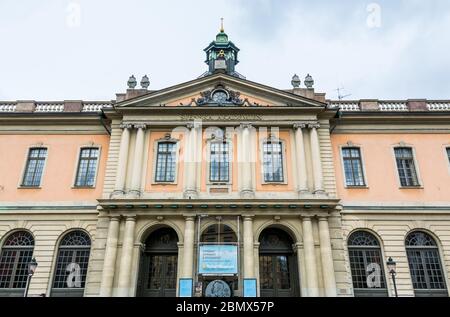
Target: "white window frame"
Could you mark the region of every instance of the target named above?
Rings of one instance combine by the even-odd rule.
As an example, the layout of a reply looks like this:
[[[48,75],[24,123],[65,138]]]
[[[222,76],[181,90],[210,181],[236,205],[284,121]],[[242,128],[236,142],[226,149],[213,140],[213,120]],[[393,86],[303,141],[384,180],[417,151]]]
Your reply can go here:
[[[37,143],[28,146],[26,151],[25,152],[25,158],[22,167],[21,177],[20,178],[17,187],[19,189],[40,189],[43,187],[46,168],[47,167],[47,163],[50,151],[50,146],[47,144],[41,143]],[[23,185],[23,183],[27,167],[29,154],[31,149],[35,149],[33,148],[46,148],[47,150],[46,158],[45,158],[43,167],[40,181],[39,186],[27,186]]]
[[[77,153],[77,157],[74,171],[72,179],[72,189],[95,189],[97,185],[97,179],[100,162],[101,154],[101,146],[97,144],[93,143],[88,143],[90,144],[86,144],[79,147]],[[76,186],[77,175],[80,161],[80,155],[82,150],[88,148],[97,148],[98,150],[98,155],[95,174],[94,178],[94,182],[93,186]]]
[[[260,155],[260,162],[261,184],[263,185],[288,185],[287,170],[287,151],[286,140],[278,138],[272,135],[266,138],[264,138],[259,141]],[[279,142],[281,145],[282,162],[283,176],[283,182],[266,182],[264,176],[264,142]]]
[[[349,189],[364,189],[369,188],[369,184],[368,179],[366,174],[365,159],[363,148],[361,144],[356,144],[350,141],[345,144],[343,144],[339,145],[339,149],[341,165],[342,174],[343,176],[344,188]],[[347,185],[347,180],[346,176],[345,169],[343,154],[343,149],[345,148],[358,148],[360,153],[361,165],[363,175],[364,179],[364,185],[358,186]]]
[[[153,149],[152,172],[151,181],[152,179],[151,185],[177,185],[178,183],[179,158],[180,146],[180,140],[171,137],[169,133],[166,136],[166,137],[158,139],[153,142]],[[157,164],[157,160],[158,150],[159,143],[165,143],[168,142],[175,143],[176,148],[175,151],[175,177],[173,182],[160,182],[156,181]]]
[[[397,184],[399,189],[423,189],[423,184],[421,176],[420,171],[419,165],[417,160],[416,151],[415,147],[411,144],[408,144],[402,141],[401,142],[391,145],[391,151],[393,159],[395,173],[396,173]],[[418,185],[416,186],[402,186],[399,173],[396,159],[395,150],[397,148],[405,148],[403,147],[410,148],[411,148],[412,152],[414,165],[417,178]]]

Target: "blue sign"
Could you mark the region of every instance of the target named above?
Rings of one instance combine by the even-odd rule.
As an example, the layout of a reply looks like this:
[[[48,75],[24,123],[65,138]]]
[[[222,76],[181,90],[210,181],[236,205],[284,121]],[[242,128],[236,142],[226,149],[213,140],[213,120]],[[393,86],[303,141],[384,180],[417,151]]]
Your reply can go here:
[[[257,297],[257,280],[255,279],[244,279],[244,291],[243,293],[244,297]]]
[[[236,245],[200,245],[199,270],[199,274],[213,275],[217,275],[238,274],[238,260],[237,262],[238,249]]]
[[[193,279],[187,278],[189,279],[180,279],[179,282],[179,297],[192,297],[193,287]]]

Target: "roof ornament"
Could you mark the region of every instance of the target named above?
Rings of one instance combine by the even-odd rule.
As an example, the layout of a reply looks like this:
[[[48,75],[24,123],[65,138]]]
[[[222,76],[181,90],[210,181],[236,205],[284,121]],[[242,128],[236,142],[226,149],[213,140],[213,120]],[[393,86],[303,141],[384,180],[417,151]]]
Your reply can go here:
[[[221,27],[220,32],[222,32],[223,34],[224,30],[224,24],[223,23],[224,19],[222,16],[221,21]]]
[[[307,88],[313,88],[314,82],[313,78],[309,75],[311,74],[307,74],[307,76],[305,78],[304,83]]]
[[[148,89],[148,88],[150,84],[150,83],[149,79],[147,75],[144,75],[141,80],[140,84],[143,89]]]
[[[127,83],[128,87],[128,88],[133,89],[136,87],[137,83],[136,79],[133,74],[132,76],[130,76]]]
[[[301,83],[301,81],[298,75],[296,74],[294,74],[294,77],[293,75],[291,83],[294,88],[299,88]]]

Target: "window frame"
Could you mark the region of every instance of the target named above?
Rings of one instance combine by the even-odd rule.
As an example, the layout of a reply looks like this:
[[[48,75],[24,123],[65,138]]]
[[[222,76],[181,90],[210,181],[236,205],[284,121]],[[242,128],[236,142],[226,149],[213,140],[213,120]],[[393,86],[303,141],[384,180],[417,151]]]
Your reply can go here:
[[[27,149],[25,153],[25,158],[24,163],[22,169],[21,177],[18,184],[17,188],[20,189],[41,189],[43,185],[46,168],[50,150],[49,146],[42,143],[38,143],[38,144],[31,145],[27,147]],[[40,184],[36,186],[24,185],[25,176],[26,176],[29,164],[29,160],[31,151],[34,149],[46,149],[46,155],[43,164],[41,176],[39,183]]]
[[[441,245],[441,243],[437,236],[428,230],[422,228],[418,228],[410,231],[406,234],[403,241],[405,250],[408,270],[412,288],[414,292],[415,297],[420,296],[424,293],[443,293],[450,294],[449,282],[448,281],[448,276],[445,264],[444,254]],[[444,289],[417,288],[414,287],[413,278],[411,271],[410,264],[410,260],[408,252],[410,250],[415,250],[424,251],[428,249],[431,250],[435,250],[437,253],[436,259],[439,261],[440,268],[441,270],[443,283],[445,287]],[[433,241],[435,245],[433,246],[410,246],[406,244],[408,237],[412,234],[417,233],[417,232],[425,234],[429,236]],[[430,280],[426,268],[424,268],[424,275],[426,275],[426,281]],[[422,255],[420,260],[423,260]]]
[[[363,147],[359,144],[355,144],[350,141],[351,142],[349,142],[345,144],[339,145],[339,149],[341,165],[342,174],[343,176],[344,188],[349,189],[367,189],[369,188],[369,184],[366,172],[365,163],[365,159]],[[364,185],[347,185],[347,179],[345,171],[345,166],[344,161],[343,150],[346,148],[356,148],[359,150],[362,173]]]
[[[396,174],[397,184],[399,189],[423,189],[423,184],[421,176],[415,148],[413,145],[404,143],[405,142],[401,142],[393,145],[391,147],[394,165],[394,170]],[[399,170],[398,171],[397,159],[395,151],[398,148],[410,148],[411,150],[414,165],[415,169],[415,173],[417,178],[417,185],[409,186],[402,186]]]
[[[36,239],[32,232],[28,230],[23,228],[18,228],[20,229],[15,229],[8,232],[0,239],[0,255],[2,255],[5,248],[13,250],[20,250],[31,249],[31,253],[30,260],[34,257],[36,244]],[[16,246],[18,245],[10,246],[5,246],[5,243],[11,236],[21,232],[29,234],[33,240],[32,246]],[[22,288],[10,288],[12,287],[4,288],[0,288],[0,296],[5,293],[9,294],[10,292],[15,293],[18,291],[21,292],[25,289],[26,285]],[[17,275],[17,262],[16,260],[13,269],[14,274],[10,276],[10,281],[7,283],[11,286],[15,279]],[[28,261],[22,261],[27,263],[26,268],[28,270]],[[19,257],[20,260],[20,254]]]
[[[77,155],[77,164],[76,162],[75,167],[74,174],[72,184],[72,189],[95,189],[97,185],[97,179],[101,156],[101,146],[93,143],[89,144],[83,145],[78,148]],[[94,149],[95,147],[98,151],[97,162],[95,170],[93,185],[91,186],[77,186],[76,183],[77,181],[79,168],[81,160],[81,154],[84,149],[88,149],[89,148]]]
[[[169,137],[165,137],[167,138],[163,138],[153,141],[153,150],[152,173],[152,185],[177,185],[178,183],[179,158],[180,146],[180,140]],[[174,181],[168,182],[156,181],[157,171],[158,149],[160,143],[175,143],[175,170]]]
[[[86,288],[87,283],[87,279],[89,271],[89,266],[92,254],[93,248],[93,239],[91,234],[86,229],[82,228],[72,228],[61,233],[58,238],[55,245],[55,252],[52,258],[51,272],[47,290],[47,296],[51,297],[57,294],[56,296],[62,296],[66,295],[62,293],[66,292],[68,297],[75,295],[70,293],[74,293],[79,292],[82,290],[83,296]],[[61,246],[62,241],[70,234],[77,231],[82,232],[87,235],[90,240],[89,251],[89,255],[88,262],[85,279],[85,283],[84,288],[55,288],[54,285],[55,281],[58,262],[59,253]],[[62,249],[78,249],[76,250],[82,249],[78,246],[66,246]],[[88,249],[87,247],[84,249]]]
[[[286,140],[272,136],[267,138],[262,139],[259,143],[260,151],[259,150],[260,157],[260,161],[261,183],[263,185],[288,185],[287,168],[287,151]],[[274,143],[280,143],[281,148],[280,152],[282,156],[281,164],[282,162],[282,173],[283,181],[265,181],[264,158],[264,144],[269,142]]]
[[[392,295],[391,285],[391,281],[388,275],[388,269],[386,265],[385,255],[383,242],[376,232],[373,231],[366,228],[357,228],[349,232],[345,240],[346,256],[348,259],[350,274],[351,282],[353,293],[355,296],[355,291],[350,257],[350,250],[353,249],[367,249],[365,250],[373,249],[373,250],[377,249],[380,251],[382,275],[384,279],[385,288],[373,288],[378,291],[373,292],[374,294],[378,293],[380,294],[386,291],[388,297]],[[352,235],[358,232],[364,232],[370,235],[377,241],[378,245],[376,246],[357,246],[349,245],[349,241]],[[369,293],[372,288],[358,288],[359,292],[364,293],[367,289]],[[368,297],[364,295],[360,297]]]
[[[450,175],[450,144],[444,144],[443,147],[444,155],[446,159],[447,162],[448,172]]]
[[[207,160],[206,183],[209,186],[224,185],[228,185],[232,184],[233,172],[233,167],[232,169],[233,161],[233,144],[232,139],[224,138],[218,138],[216,139],[208,139],[206,148],[208,161]],[[226,143],[228,147],[228,181],[211,181],[211,167],[212,163],[211,156],[211,145],[214,143]]]

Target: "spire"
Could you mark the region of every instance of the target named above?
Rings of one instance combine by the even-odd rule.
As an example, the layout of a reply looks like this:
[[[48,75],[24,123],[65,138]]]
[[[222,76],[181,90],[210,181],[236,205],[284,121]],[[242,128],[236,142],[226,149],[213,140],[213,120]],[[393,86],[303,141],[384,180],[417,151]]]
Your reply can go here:
[[[224,24],[223,23],[224,19],[222,16],[221,21],[221,25],[220,32],[223,33],[224,33]]]

